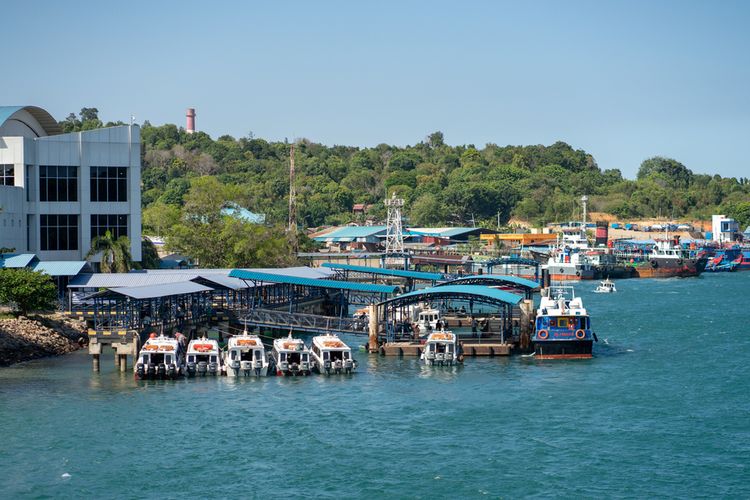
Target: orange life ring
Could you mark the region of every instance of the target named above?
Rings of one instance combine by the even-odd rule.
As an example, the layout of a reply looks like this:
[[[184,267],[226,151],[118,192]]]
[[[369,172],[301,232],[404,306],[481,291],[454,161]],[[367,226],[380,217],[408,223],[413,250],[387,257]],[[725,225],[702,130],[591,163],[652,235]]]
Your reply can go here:
[[[575,332],[575,334],[576,338],[580,340],[585,338],[586,334],[584,330],[582,329],[580,329]]]
[[[537,333],[537,337],[544,340],[548,338],[549,334],[548,331],[543,329],[538,332]]]

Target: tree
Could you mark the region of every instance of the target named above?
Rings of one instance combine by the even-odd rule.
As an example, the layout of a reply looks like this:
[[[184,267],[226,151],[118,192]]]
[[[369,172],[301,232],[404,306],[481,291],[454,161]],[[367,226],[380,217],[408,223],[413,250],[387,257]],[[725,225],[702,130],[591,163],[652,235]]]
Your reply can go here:
[[[693,173],[682,164],[674,159],[661,157],[657,156],[644,160],[639,169],[637,176],[638,180],[644,180],[650,177],[660,177],[665,179],[670,187],[681,188],[687,188],[692,181]]]
[[[144,269],[160,269],[161,260],[154,244],[149,238],[143,237],[141,243],[142,256],[140,266]]]
[[[95,237],[92,241],[91,248],[85,257],[88,259],[100,253],[101,257],[100,268],[102,273],[112,273],[116,272],[121,273],[129,272],[133,265],[130,250],[130,242],[127,237],[121,236],[115,239],[110,231],[106,231],[104,235]]]
[[[49,310],[54,308],[57,298],[57,289],[51,277],[41,272],[33,271],[27,268],[17,269],[0,269],[0,303],[13,304],[16,310],[23,314],[37,310]]]
[[[444,135],[441,131],[437,131],[428,135],[427,142],[430,147],[434,149],[444,145]]]

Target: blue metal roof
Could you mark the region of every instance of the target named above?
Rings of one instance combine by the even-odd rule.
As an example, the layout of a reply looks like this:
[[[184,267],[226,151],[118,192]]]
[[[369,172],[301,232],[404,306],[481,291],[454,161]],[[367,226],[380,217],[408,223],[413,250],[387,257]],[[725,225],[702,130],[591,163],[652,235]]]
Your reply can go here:
[[[444,275],[439,273],[432,273],[393,269],[387,269],[372,267],[333,263],[322,263],[322,267],[345,270],[349,271],[399,277],[432,281],[436,281],[444,279]]]
[[[34,271],[40,271],[52,276],[77,276],[82,270],[88,266],[88,262],[84,261],[40,261],[34,267]]]
[[[2,254],[0,257],[0,268],[23,268],[29,266],[36,258],[35,254]]]
[[[0,127],[15,113],[21,110],[24,110],[31,114],[42,127],[47,135],[54,135],[62,133],[62,130],[57,121],[44,109],[34,106],[0,106]]]
[[[541,288],[537,282],[519,277],[507,275],[501,275],[485,274],[481,275],[467,276],[454,279],[437,285],[438,286],[446,286],[466,284],[467,285],[482,285],[486,286],[501,285],[505,285],[516,286],[524,289],[535,290]]]
[[[146,299],[188,294],[212,290],[212,288],[188,281],[186,282],[171,283],[147,286],[135,287],[126,287],[112,288],[108,291],[121,295],[136,299]]]
[[[457,295],[478,298],[486,301],[497,302],[514,305],[518,304],[523,298],[522,296],[494,288],[470,285],[445,285],[447,286],[433,287],[419,290],[400,295],[396,297],[383,302],[384,303],[408,299],[425,300],[442,296],[455,296]]]
[[[342,281],[302,277],[268,273],[238,269],[234,269],[229,274],[230,277],[269,283],[286,284],[330,289],[355,291],[373,293],[383,293],[390,294],[394,293],[399,287],[373,284],[357,283]]]
[[[354,241],[358,239],[376,238],[378,234],[386,232],[386,226],[347,226],[338,228],[333,231],[317,237],[313,238],[316,241]]]

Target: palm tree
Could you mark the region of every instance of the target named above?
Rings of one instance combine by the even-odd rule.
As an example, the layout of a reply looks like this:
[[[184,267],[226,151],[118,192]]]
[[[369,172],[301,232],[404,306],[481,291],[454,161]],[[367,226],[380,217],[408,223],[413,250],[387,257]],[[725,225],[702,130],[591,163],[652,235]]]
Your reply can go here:
[[[104,235],[95,237],[92,241],[91,249],[86,256],[87,260],[97,254],[101,253],[100,271],[105,273],[122,272],[128,272],[132,266],[132,259],[130,251],[130,240],[125,236],[114,239],[110,231],[106,231]]]

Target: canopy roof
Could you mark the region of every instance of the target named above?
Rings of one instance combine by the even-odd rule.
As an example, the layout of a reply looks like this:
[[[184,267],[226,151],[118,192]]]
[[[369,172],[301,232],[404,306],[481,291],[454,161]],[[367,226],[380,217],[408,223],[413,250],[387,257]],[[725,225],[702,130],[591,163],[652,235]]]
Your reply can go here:
[[[390,294],[395,293],[398,287],[394,286],[348,282],[335,280],[319,279],[268,273],[238,269],[233,269],[229,275],[231,277],[258,282],[295,285],[328,289],[343,290],[372,293],[381,293]]]
[[[393,269],[388,269],[373,267],[334,263],[327,262],[322,264],[322,267],[333,269],[337,269],[355,272],[375,274],[379,275],[399,277],[431,281],[435,281],[444,279],[444,275],[439,273],[433,273],[413,271]]]
[[[467,276],[458,278],[438,284],[437,286],[470,285],[499,286],[503,285],[530,291],[539,289],[540,285],[534,281],[515,276],[486,274],[486,275]]]
[[[445,298],[446,299],[469,299],[487,303],[517,305],[524,297],[502,290],[483,286],[467,285],[446,285],[423,289],[404,294],[387,300],[381,303],[381,305],[386,304],[401,303],[412,303],[429,300]]]

